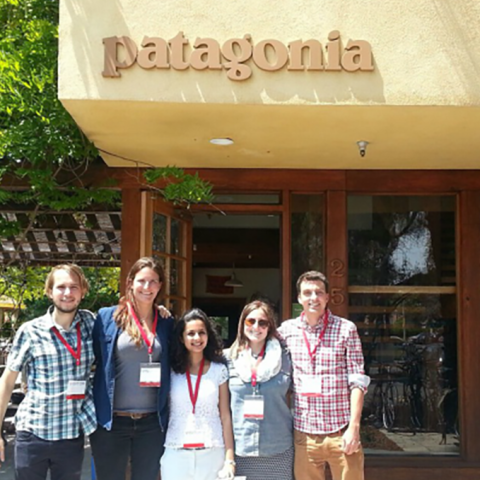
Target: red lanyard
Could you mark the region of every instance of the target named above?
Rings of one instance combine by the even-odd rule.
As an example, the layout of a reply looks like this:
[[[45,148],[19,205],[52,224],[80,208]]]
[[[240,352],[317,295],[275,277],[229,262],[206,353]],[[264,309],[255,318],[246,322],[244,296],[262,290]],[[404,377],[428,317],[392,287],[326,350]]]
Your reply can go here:
[[[158,310],[155,311],[155,316],[152,328],[153,335],[151,341],[149,339],[147,334],[143,328],[130,302],[127,303],[130,315],[132,316],[138,328],[147,347],[149,357],[151,357],[153,351],[156,328],[158,320]]]
[[[305,343],[307,347],[308,353],[312,363],[312,367],[314,364],[315,358],[317,350],[325,334],[328,324],[328,309],[324,316],[324,322],[323,320],[324,325],[321,331],[317,342],[313,351],[312,350],[306,334],[305,332],[305,328],[302,328],[302,331]],[[304,321],[304,311],[301,315],[301,320]]]
[[[199,389],[202,375],[205,361],[205,358],[202,358],[200,365],[198,374],[195,387],[195,393],[192,389],[192,384],[190,375],[189,368],[187,368],[186,373],[187,380],[190,398],[193,407],[192,411],[195,415],[195,408],[199,392]]]
[[[266,347],[266,342],[262,349],[254,366],[252,366],[251,375],[251,381],[252,387],[256,387],[257,383],[257,369],[264,356],[265,351]]]
[[[52,327],[53,332],[74,358],[76,361],[76,365],[80,367],[81,351],[81,341],[80,322],[78,322],[76,326],[77,336],[77,351],[75,352],[68,342],[65,339],[56,327]]]

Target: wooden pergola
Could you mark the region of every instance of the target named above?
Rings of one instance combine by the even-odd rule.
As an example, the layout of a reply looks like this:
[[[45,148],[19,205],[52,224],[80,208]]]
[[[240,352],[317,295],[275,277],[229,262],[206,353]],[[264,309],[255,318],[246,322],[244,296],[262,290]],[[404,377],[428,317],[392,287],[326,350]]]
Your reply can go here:
[[[17,221],[20,225],[22,230],[19,235],[0,238],[0,261],[4,264],[26,264],[40,266],[48,266],[72,262],[82,266],[116,267],[120,265],[121,237],[121,210],[106,206],[99,205],[83,211],[62,211],[42,210],[35,215],[33,206],[17,205],[4,205],[0,211],[0,215],[9,220]]]

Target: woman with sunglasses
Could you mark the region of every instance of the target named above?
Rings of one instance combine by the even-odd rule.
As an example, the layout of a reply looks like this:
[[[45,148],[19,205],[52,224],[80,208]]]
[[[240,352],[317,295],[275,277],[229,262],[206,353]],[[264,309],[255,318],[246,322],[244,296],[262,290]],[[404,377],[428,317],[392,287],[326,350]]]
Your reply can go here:
[[[293,421],[289,406],[289,396],[291,388],[291,363],[288,355],[277,338],[274,312],[268,304],[262,301],[254,301],[245,306],[240,317],[237,337],[230,350],[226,351],[229,369],[229,386],[234,429],[236,472],[237,476],[246,476],[248,480],[293,480]]]

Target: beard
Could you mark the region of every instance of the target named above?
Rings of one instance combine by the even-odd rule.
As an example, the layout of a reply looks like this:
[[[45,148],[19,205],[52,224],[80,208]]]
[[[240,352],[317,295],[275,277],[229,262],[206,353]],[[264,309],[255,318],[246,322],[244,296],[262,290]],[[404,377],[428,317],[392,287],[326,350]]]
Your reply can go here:
[[[62,313],[69,314],[73,313],[77,311],[79,306],[80,301],[77,304],[71,305],[69,308],[63,307],[59,304],[55,302],[52,302],[56,310]]]

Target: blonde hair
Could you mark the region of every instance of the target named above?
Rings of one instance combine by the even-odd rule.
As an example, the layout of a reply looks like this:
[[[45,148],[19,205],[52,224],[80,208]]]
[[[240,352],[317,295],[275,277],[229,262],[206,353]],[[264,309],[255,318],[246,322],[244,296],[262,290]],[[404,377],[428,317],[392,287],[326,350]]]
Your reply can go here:
[[[118,327],[129,335],[137,346],[140,347],[142,343],[142,338],[140,332],[128,310],[127,304],[129,301],[135,311],[135,300],[132,291],[132,287],[135,277],[139,271],[145,268],[151,268],[158,276],[162,286],[153,302],[154,305],[158,305],[160,301],[164,283],[164,272],[163,268],[157,260],[152,257],[142,257],[132,266],[127,276],[125,294],[119,301],[117,308],[114,313],[113,317]]]
[[[52,269],[47,276],[45,283],[44,294],[48,295],[53,288],[55,280],[54,276],[56,272],[62,270],[68,273],[77,277],[80,283],[81,288],[84,294],[87,294],[89,289],[89,284],[81,267],[75,264],[62,264],[54,267]]]

